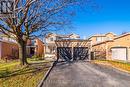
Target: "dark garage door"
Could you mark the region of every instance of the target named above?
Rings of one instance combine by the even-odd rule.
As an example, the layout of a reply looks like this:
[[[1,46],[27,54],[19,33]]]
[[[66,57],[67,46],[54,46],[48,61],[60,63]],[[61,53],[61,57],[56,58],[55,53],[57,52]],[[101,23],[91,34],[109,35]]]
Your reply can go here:
[[[58,47],[57,50],[57,54],[58,60],[60,58],[66,60],[66,61],[70,61],[72,58],[72,48],[70,47]]]
[[[73,52],[73,56],[74,60],[78,60],[76,59],[82,60],[88,58],[88,48],[86,47],[74,47]]]
[[[88,48],[86,47],[74,47],[73,49],[70,47],[58,47],[57,50],[57,57],[63,59],[67,61],[70,61],[71,59],[76,60],[82,60],[88,58]]]

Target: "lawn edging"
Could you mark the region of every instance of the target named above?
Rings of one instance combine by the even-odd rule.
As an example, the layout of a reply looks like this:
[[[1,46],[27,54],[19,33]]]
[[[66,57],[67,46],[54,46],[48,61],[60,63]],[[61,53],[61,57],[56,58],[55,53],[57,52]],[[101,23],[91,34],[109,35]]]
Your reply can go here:
[[[51,66],[43,77],[39,83],[37,87],[42,87],[45,81],[49,75],[54,66],[55,66],[56,62],[55,60],[51,65]]]

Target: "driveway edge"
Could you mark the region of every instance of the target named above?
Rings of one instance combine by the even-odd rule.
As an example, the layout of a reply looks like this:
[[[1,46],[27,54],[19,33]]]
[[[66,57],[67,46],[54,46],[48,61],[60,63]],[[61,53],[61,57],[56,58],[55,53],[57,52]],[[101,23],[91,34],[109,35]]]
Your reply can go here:
[[[55,66],[56,62],[55,60],[51,65],[51,66],[44,76],[39,83],[37,87],[42,87],[44,83],[45,79],[46,80],[54,66]]]

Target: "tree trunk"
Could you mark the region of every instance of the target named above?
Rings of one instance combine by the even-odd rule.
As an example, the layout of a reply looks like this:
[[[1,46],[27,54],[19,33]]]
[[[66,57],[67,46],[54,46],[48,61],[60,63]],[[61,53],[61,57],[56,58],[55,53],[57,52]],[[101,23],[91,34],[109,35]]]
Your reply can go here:
[[[19,52],[20,64],[23,65],[27,65],[28,64],[27,60],[26,56],[27,58],[26,53],[26,42],[24,41],[19,41]]]

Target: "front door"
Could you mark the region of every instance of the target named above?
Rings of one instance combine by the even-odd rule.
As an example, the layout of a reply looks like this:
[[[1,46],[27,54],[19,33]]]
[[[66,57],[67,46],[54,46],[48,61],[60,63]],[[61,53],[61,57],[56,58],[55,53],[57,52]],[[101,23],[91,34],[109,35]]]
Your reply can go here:
[[[35,53],[35,49],[36,48],[32,47],[31,46],[30,51],[31,56],[33,56]]]

